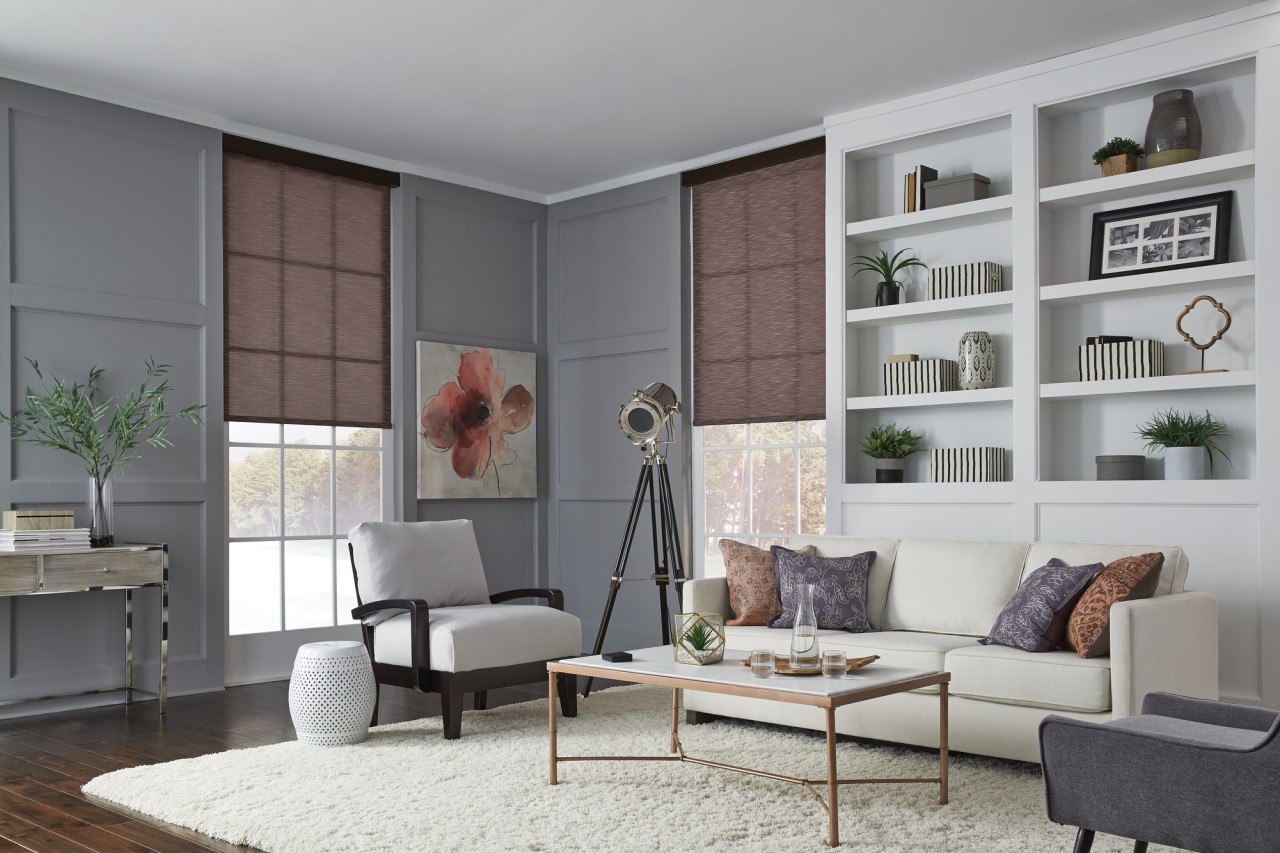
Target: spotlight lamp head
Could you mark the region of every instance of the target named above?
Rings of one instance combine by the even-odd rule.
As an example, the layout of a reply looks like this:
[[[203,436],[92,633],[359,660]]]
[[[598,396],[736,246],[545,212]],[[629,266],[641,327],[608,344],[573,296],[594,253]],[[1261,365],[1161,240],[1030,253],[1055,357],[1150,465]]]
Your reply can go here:
[[[631,442],[640,447],[660,441],[658,437],[665,426],[669,432],[665,442],[674,441],[673,419],[682,409],[675,392],[670,386],[660,382],[651,384],[634,392],[631,398],[621,406],[618,420],[620,429]]]

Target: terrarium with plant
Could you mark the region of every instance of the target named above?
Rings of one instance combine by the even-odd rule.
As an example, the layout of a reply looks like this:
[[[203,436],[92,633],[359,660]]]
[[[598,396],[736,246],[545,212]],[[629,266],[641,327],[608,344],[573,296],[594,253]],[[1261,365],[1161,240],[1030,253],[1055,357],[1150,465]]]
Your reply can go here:
[[[722,661],[724,652],[724,635],[722,615],[714,613],[685,613],[676,615],[672,618],[675,625],[675,658],[677,662],[702,665]]]

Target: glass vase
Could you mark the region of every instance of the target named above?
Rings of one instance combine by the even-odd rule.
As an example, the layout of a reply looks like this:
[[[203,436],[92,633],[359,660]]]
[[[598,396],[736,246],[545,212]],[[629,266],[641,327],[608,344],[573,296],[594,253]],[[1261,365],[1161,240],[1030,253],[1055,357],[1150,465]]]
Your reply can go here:
[[[90,521],[90,543],[93,548],[114,545],[113,524],[113,480],[110,476],[103,478],[90,477],[88,481],[88,502]]]
[[[817,633],[818,627],[813,602],[814,584],[801,583],[796,585],[796,611],[792,634],[789,661],[791,668],[795,670],[818,670],[820,666],[820,657]]]

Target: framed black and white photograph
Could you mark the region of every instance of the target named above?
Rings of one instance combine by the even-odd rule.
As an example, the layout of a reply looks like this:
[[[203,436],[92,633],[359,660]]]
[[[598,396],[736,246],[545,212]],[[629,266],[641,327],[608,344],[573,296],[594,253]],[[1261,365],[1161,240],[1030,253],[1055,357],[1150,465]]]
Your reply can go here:
[[[1093,220],[1089,278],[1096,279],[1147,272],[1169,268],[1224,263],[1228,257],[1233,191],[1226,191],[1190,198],[1096,213]]]

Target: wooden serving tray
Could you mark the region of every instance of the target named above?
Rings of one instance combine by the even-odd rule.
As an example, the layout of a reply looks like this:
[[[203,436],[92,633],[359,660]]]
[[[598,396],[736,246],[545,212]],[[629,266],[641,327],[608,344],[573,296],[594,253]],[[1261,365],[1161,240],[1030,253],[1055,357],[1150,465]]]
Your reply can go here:
[[[793,676],[814,676],[823,674],[821,668],[814,670],[802,670],[792,669],[788,657],[775,655],[775,674]],[[847,659],[847,672],[852,672],[878,660],[878,654],[864,657]],[[750,666],[750,657],[740,660],[743,665]]]

